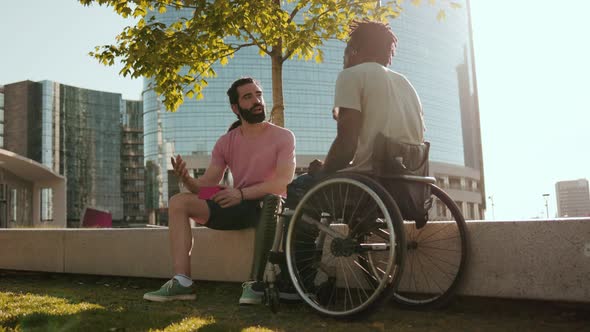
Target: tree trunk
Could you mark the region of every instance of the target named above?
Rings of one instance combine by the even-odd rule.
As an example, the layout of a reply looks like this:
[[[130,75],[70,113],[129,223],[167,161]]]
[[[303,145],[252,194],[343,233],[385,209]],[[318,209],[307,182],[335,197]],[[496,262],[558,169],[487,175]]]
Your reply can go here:
[[[270,117],[272,123],[280,127],[284,127],[284,114],[283,91],[282,68],[283,67],[282,56],[279,52],[279,54],[274,54],[271,56],[272,62],[272,85],[273,105]]]
[[[273,105],[270,117],[270,121],[277,126],[284,127],[284,114],[283,91],[283,82],[282,75],[283,59],[282,61],[283,53],[283,48],[282,50],[283,43],[282,39],[279,39],[276,44],[274,44],[270,53],[272,64],[272,85]],[[279,8],[281,8],[281,0],[274,0],[274,4]]]

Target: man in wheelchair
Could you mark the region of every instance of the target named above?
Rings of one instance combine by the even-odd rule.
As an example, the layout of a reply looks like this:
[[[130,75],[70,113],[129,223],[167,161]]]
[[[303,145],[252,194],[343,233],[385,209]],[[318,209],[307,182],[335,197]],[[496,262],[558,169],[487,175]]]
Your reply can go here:
[[[285,207],[294,210],[305,193],[324,177],[338,171],[347,171],[365,173],[377,178],[397,202],[402,213],[421,227],[426,221],[427,211],[424,206],[425,186],[408,184],[390,183],[387,178],[392,173],[414,172],[415,175],[428,175],[428,145],[424,143],[424,133],[425,129],[421,104],[415,89],[404,76],[388,68],[395,51],[397,39],[387,24],[369,21],[353,22],[344,57],[344,68],[339,75],[336,82],[333,116],[337,121],[337,135],[329,151],[324,164],[315,176],[304,175],[304,181],[300,177],[288,185]],[[300,237],[295,246],[300,253],[298,259],[312,261],[315,234],[315,230],[306,230],[304,226],[300,231],[310,233]],[[255,290],[257,283],[244,291]],[[280,282],[285,280],[286,276],[281,272]],[[286,271],[286,267],[282,266],[281,271]],[[263,294],[259,288],[257,294]]]
[[[387,24],[369,21],[353,22],[349,38],[344,54],[344,67],[336,80],[333,115],[337,122],[337,134],[318,176],[313,177],[315,181],[295,181],[289,184],[286,208],[295,210],[306,192],[327,177],[340,171],[362,173],[376,179],[395,200],[404,218],[415,221],[418,229],[426,223],[428,207],[424,204],[429,196],[429,187],[419,184],[405,183],[393,180],[392,174],[428,176],[428,144],[424,142],[425,128],[421,103],[415,90],[406,77],[388,68],[395,53],[397,39]],[[303,264],[302,271],[308,271],[305,278],[301,277],[301,285],[308,291],[315,290],[318,297],[324,292],[321,285],[329,285],[329,281],[314,286],[316,272],[308,272],[321,266],[317,245],[319,229],[316,225],[303,222],[298,225],[294,235],[293,249],[295,253],[292,259]],[[352,220],[348,226],[352,233],[366,233],[359,226],[374,228],[373,224],[359,222],[356,226]],[[321,205],[320,201],[302,207],[311,209],[305,213],[321,220],[316,204]],[[358,207],[364,204],[360,197],[348,201]],[[336,209],[354,214],[353,207],[341,206]],[[331,243],[332,253],[338,252],[340,243]],[[346,240],[341,240],[343,251],[339,253],[345,256]],[[323,199],[330,201],[328,193]],[[361,206],[360,211],[369,212]],[[378,217],[362,219],[374,220]]]
[[[231,109],[238,119],[226,134],[220,137],[213,149],[210,164],[204,175],[196,179],[190,176],[185,163],[180,156],[170,158],[175,173],[190,192],[174,195],[169,202],[169,230],[171,250],[175,275],[158,290],[144,294],[144,299],[152,301],[194,300],[196,296],[191,278],[190,258],[193,239],[189,221],[189,217],[205,227],[221,230],[236,230],[254,226],[260,206],[260,199],[268,194],[285,196],[287,184],[292,180],[295,168],[295,140],[292,132],[265,121],[265,105],[260,84],[252,78],[241,78],[233,83],[227,93],[230,101]],[[227,168],[233,173],[234,188],[218,186]]]
[[[337,121],[337,135],[330,148],[321,172],[323,176],[342,170],[369,174],[378,178],[399,204],[402,212],[417,214],[411,218],[419,223],[425,222],[422,217],[426,210],[419,203],[413,204],[411,196],[416,194],[416,190],[393,185],[386,179],[394,173],[428,176],[428,144],[424,142],[425,128],[421,103],[415,90],[406,77],[388,68],[395,53],[397,39],[387,24],[370,21],[353,22],[351,27],[350,38],[344,51],[344,68],[340,73],[336,82],[333,116]],[[300,199],[300,195],[287,198],[287,207],[294,208]],[[288,192],[300,192],[305,191],[289,187]],[[419,192],[426,187],[418,185],[418,196],[424,196]],[[311,187],[307,182],[305,190]],[[418,203],[422,197],[415,197]],[[290,186],[298,186],[294,181]]]

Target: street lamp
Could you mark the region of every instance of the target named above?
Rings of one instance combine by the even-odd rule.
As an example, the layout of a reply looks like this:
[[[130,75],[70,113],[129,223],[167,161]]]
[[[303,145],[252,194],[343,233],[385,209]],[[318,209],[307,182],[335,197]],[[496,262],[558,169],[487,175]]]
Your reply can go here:
[[[546,213],[547,219],[549,219],[548,202],[548,197],[551,195],[547,193],[541,195],[544,197],[545,201]]]
[[[488,196],[488,198],[491,202],[492,212],[492,219],[495,220],[494,204],[493,195],[489,195],[491,196]]]

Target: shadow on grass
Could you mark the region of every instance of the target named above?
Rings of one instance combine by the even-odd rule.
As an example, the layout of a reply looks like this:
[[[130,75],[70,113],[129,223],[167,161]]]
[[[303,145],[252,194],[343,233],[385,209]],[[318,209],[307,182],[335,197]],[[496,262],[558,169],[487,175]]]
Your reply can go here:
[[[248,328],[254,331],[281,330],[288,313],[281,313],[279,318],[263,306],[241,307],[236,304],[241,291],[240,284],[205,282],[199,282],[197,301],[189,301],[162,303],[147,302],[142,299],[143,293],[159,288],[165,280],[133,278],[0,271],[0,325],[10,329],[48,331],[130,331],[153,330],[176,331],[240,331]],[[301,305],[282,307],[288,311],[301,312]]]
[[[94,303],[85,302],[73,299],[65,299],[60,296],[68,296],[60,292],[58,297],[49,290],[43,294],[0,292],[0,327],[5,327],[10,330],[27,331],[133,331],[150,330],[173,331],[219,331],[242,330],[249,327],[248,324],[225,324],[216,321],[215,317],[207,314],[202,314],[198,311],[176,310],[179,306],[169,306],[165,308],[150,308],[158,310],[141,310],[137,307],[121,305],[113,306],[113,302],[103,301],[98,301]]]
[[[476,298],[458,298],[448,309],[424,312],[401,310],[387,304],[368,317],[360,320],[346,321],[322,317],[303,304],[282,304],[279,314],[273,314],[264,306],[240,306],[236,304],[242,289],[238,283],[197,282],[197,301],[158,303],[147,302],[142,299],[144,293],[159,288],[165,280],[79,275],[0,271],[0,325],[12,329],[39,331],[141,331],[147,330],[175,331],[204,331],[208,332],[225,331],[311,331],[315,330],[346,331],[382,331],[386,330],[409,331],[453,330],[480,331],[584,331],[588,330],[590,313],[588,305],[574,304],[559,304],[534,301],[522,301]]]
[[[134,329],[163,328],[167,326],[168,322],[179,319],[178,315],[159,315],[158,320],[154,321],[131,312],[121,305],[115,306],[107,302],[83,300],[66,292],[49,289],[46,291],[21,289],[23,291],[0,292],[0,325],[10,329],[29,331],[77,331],[81,330],[92,331],[98,330],[107,331],[124,330],[126,326]]]

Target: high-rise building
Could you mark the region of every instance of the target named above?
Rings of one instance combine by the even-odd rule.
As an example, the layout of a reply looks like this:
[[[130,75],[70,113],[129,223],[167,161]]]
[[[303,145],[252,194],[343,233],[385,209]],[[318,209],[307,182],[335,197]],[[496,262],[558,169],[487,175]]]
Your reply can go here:
[[[109,211],[115,221],[124,219],[124,200],[122,194],[121,161],[122,151],[137,150],[141,152],[142,146],[138,142],[142,132],[129,132],[137,130],[142,118],[137,114],[142,102],[132,102],[123,100],[121,94],[90,90],[47,81],[36,82],[24,81],[5,85],[5,148],[18,154],[41,163],[67,179],[67,218],[70,225],[77,225],[86,207],[96,208]],[[47,209],[51,209],[52,192],[42,192],[41,200],[48,203],[43,205]],[[121,125],[124,118],[130,125]],[[123,146],[122,135],[128,138]],[[143,191],[140,185],[138,191]]]
[[[589,183],[587,179],[577,179],[579,180],[561,181],[556,183],[556,195],[558,211],[558,217],[590,217],[590,198]]]
[[[0,148],[4,148],[4,87],[0,85]]]
[[[485,206],[477,92],[468,2],[461,1],[462,8],[448,10],[446,21],[437,21],[434,7],[407,5],[400,17],[390,22],[399,40],[397,52],[391,67],[409,78],[421,97],[427,126],[426,139],[431,142],[431,172],[461,207],[467,219],[482,219]],[[213,145],[235,119],[225,93],[233,81],[242,76],[251,76],[262,82],[268,110],[272,107],[271,63],[269,57],[261,57],[255,47],[241,49],[227,66],[215,68],[218,76],[208,81],[208,86],[204,91],[205,99],[198,101],[188,98],[175,113],[167,112],[152,89],[153,80],[145,79],[143,93],[146,173],[146,202],[148,211],[163,213],[177,184],[169,177],[171,166],[168,158],[175,153],[192,158],[196,174],[202,172],[207,165]],[[294,132],[297,142],[296,152],[299,170],[305,168],[311,159],[325,156],[336,134],[336,127],[331,115],[335,80],[342,67],[342,60],[345,43],[331,39],[323,46],[324,60],[322,64],[291,60],[283,64],[283,84],[285,111],[285,126]],[[163,14],[155,14],[158,21],[169,24],[183,17],[191,17],[190,10],[170,10]]]
[[[123,213],[125,223],[146,223],[145,202],[145,179],[143,149],[143,107],[141,101],[128,101],[124,101],[121,117],[122,138],[121,155],[121,185],[123,200]]]

